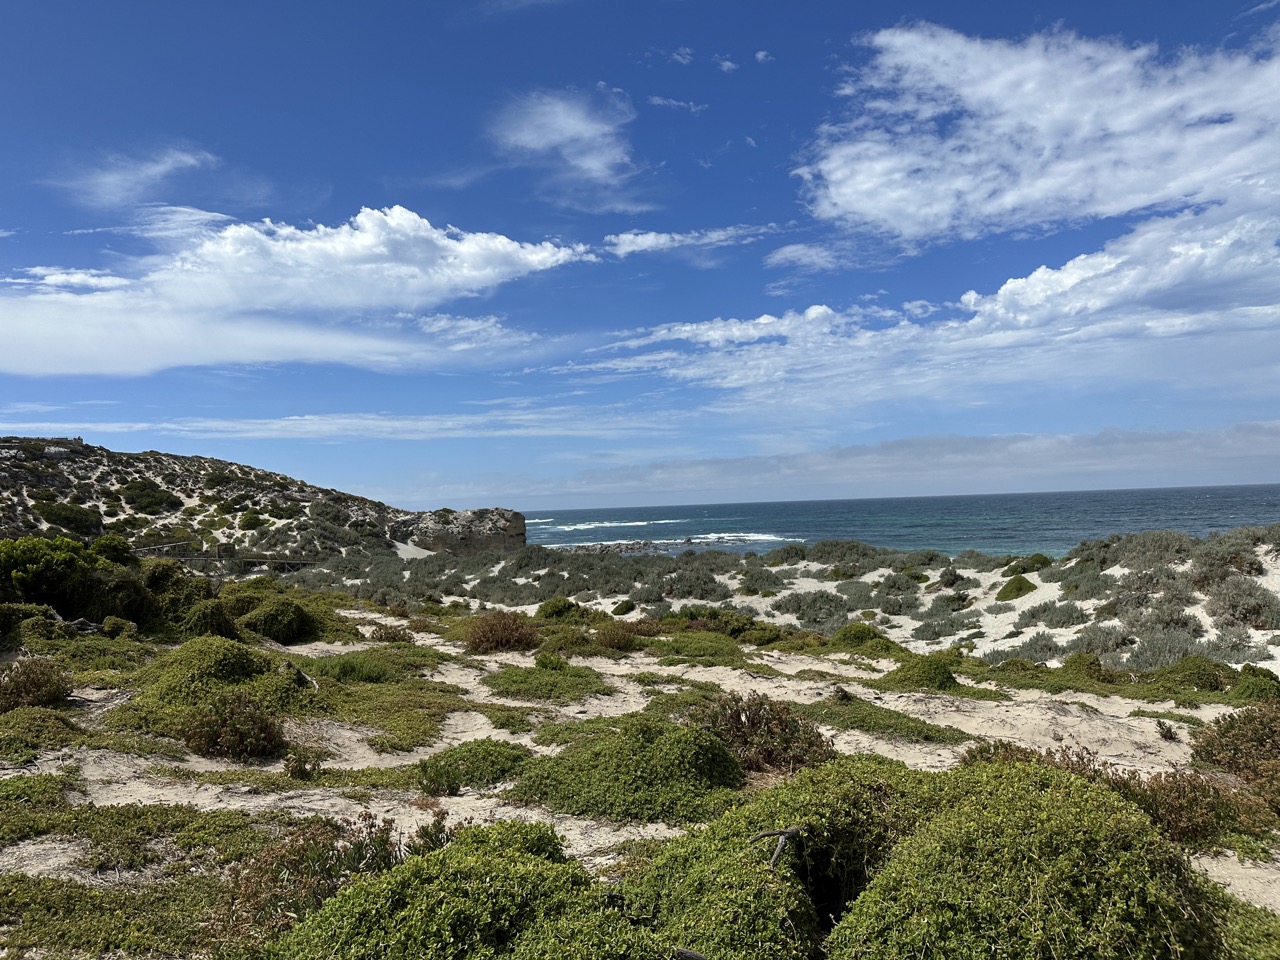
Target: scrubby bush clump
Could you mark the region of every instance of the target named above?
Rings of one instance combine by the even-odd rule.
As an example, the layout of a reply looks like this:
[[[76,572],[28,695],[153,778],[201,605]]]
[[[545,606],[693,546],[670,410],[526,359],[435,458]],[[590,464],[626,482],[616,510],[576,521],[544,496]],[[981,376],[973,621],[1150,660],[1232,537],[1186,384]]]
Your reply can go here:
[[[1276,812],[1280,814],[1280,699],[1257,704],[1218,718],[1193,734],[1193,758],[1220,767],[1251,784]]]
[[[1033,592],[1037,589],[1037,585],[1021,573],[1016,573],[1000,589],[996,596],[996,602],[1003,603],[1013,601]]]
[[[540,644],[537,628],[529,618],[523,614],[508,612],[493,612],[472,617],[463,624],[462,631],[463,642],[468,650],[478,653],[517,650],[532,650]]]
[[[48,707],[64,702],[71,692],[70,674],[46,657],[26,656],[0,668],[0,714],[23,707]]]
[[[827,955],[836,960],[934,957],[963,960],[1000,956],[1010,958],[1096,958],[1217,957],[1222,945],[1214,898],[1180,852],[1160,838],[1143,813],[1106,789],[1054,770],[1029,765],[1004,768],[981,767],[955,776],[959,794],[907,841],[898,846],[845,913],[827,941]]]
[[[776,769],[792,771],[800,767],[819,764],[834,758],[836,754],[830,740],[824,736],[813,721],[793,710],[791,705],[754,693],[745,697],[733,692],[723,694],[710,701],[696,706],[686,714],[685,722],[709,732],[726,745],[744,770],[757,771]]]
[[[710,733],[642,714],[628,714],[605,725],[588,725],[557,755],[530,760],[512,793],[515,798],[579,816],[599,816],[617,820],[684,822],[706,819],[726,793],[743,785],[742,769],[724,744]]]
[[[282,726],[267,706],[244,691],[232,690],[214,696],[187,712],[181,728],[181,737],[189,749],[201,755],[241,761],[276,757],[282,753],[286,743]]]
[[[340,891],[268,952],[274,960],[329,960],[381,960],[388,957],[473,958],[519,957],[523,960],[668,960],[672,952],[644,927],[632,923],[608,898],[606,892],[579,863],[565,857],[559,839],[548,826],[511,821],[459,831],[446,847],[409,860],[383,874],[359,881]]]
[[[518,744],[484,738],[451,747],[424,760],[418,765],[423,792],[432,795],[455,795],[464,787],[488,787],[513,778],[533,754],[528,748]]]
[[[109,726],[182,739],[198,751],[232,758],[273,755],[283,745],[276,716],[305,703],[313,691],[300,673],[265,652],[223,637],[207,636],[189,640],[138,672],[143,689],[134,699],[106,715]],[[219,725],[224,723],[232,725],[224,743]]]

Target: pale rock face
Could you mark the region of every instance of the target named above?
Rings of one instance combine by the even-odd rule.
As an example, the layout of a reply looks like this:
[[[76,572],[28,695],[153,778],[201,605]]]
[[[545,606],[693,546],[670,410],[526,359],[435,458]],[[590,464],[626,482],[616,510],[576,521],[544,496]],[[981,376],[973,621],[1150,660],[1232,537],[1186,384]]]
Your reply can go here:
[[[524,515],[512,510],[503,508],[486,508],[466,511],[439,511],[409,514],[403,519],[387,524],[391,539],[409,543],[427,550],[466,554],[492,550],[503,551],[517,549],[525,545],[526,528]]]

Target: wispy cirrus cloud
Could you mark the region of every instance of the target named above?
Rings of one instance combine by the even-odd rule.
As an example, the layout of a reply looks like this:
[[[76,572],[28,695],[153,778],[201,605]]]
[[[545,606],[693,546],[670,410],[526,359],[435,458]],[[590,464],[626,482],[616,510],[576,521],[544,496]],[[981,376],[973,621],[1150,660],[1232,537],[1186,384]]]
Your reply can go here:
[[[0,433],[49,436],[147,434],[205,440],[411,440],[472,439],[518,437],[557,437],[595,439],[677,432],[675,422],[658,428],[635,417],[631,411],[603,406],[544,403],[511,405],[477,412],[406,414],[400,415],[360,411],[254,418],[181,417],[158,419],[111,420],[92,418],[35,419],[0,421]]]
[[[674,99],[656,96],[650,96],[647,101],[649,105],[680,110],[686,110],[695,116],[708,109],[709,104],[701,104],[689,101],[682,101]]]
[[[512,161],[540,170],[546,195],[567,206],[595,212],[637,212],[650,207],[635,197],[630,185],[638,169],[631,156],[632,148],[624,129],[637,115],[630,101],[622,92],[601,86],[590,94],[578,91],[535,91],[515,98],[497,115],[488,132],[495,143]]]
[[[872,443],[843,445],[820,450],[737,457],[662,458],[589,472],[559,483],[554,493],[563,498],[576,492],[640,496],[660,490],[668,503],[700,502],[715,497],[741,501],[771,499],[782,489],[798,499],[857,496],[898,496],[983,493],[1008,490],[1031,491],[1273,482],[1275,461],[1280,457],[1280,421],[1244,422],[1216,430],[1143,431],[1110,429],[1080,433],[937,434]]]
[[[770,252],[764,259],[765,266],[772,268],[792,269],[807,273],[823,272],[833,270],[840,266],[841,260],[832,246],[810,243],[794,243],[782,246]]]
[[[470,349],[477,358],[494,345],[529,343],[531,334],[507,329],[496,317],[421,316],[421,311],[484,293],[518,278],[595,256],[583,245],[517,241],[502,235],[438,227],[404,207],[366,209],[339,226],[298,227],[277,222],[235,223],[203,229],[177,251],[140,260],[138,274],[54,267],[30,268],[0,284],[0,317],[9,347],[0,358],[0,372],[23,374],[141,374],[179,366],[298,361],[389,368],[431,367]]]
[[[221,163],[216,156],[202,149],[187,147],[169,147],[146,156],[110,155],[98,164],[52,180],[55,185],[65,188],[82,204],[101,209],[118,209],[157,199],[156,193],[174,176],[184,172],[212,168]]]
[[[741,225],[684,232],[629,231],[625,233],[606,236],[604,243],[607,251],[620,258],[639,253],[662,253],[691,248],[710,249],[754,243],[779,228],[773,224],[760,225]]]

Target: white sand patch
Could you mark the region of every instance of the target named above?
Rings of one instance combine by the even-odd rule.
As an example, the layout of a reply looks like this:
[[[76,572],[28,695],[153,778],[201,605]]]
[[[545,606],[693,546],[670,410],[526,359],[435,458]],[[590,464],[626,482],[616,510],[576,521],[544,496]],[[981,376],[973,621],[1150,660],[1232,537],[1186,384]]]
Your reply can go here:
[[[1229,892],[1255,905],[1280,913],[1280,862],[1265,863],[1253,861],[1242,863],[1234,856],[1229,854],[1201,855],[1193,858],[1193,862],[1213,880],[1227,888]]]
[[[396,554],[403,560],[407,560],[418,559],[433,556],[434,552],[409,543],[405,543],[396,541],[392,541]]]

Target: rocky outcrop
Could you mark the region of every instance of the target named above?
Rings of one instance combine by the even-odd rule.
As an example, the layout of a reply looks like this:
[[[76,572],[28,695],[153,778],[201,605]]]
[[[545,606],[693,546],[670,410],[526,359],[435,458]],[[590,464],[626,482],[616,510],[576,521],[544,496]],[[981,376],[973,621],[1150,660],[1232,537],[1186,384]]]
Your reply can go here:
[[[463,554],[517,549],[525,545],[525,518],[510,509],[406,511],[373,500],[315,486],[281,474],[216,459],[156,452],[122,453],[84,443],[80,438],[34,438],[0,437],[0,537],[50,533],[88,538],[113,531],[139,545],[195,540],[205,549],[229,545],[235,549],[298,557],[390,553],[399,541],[422,549]]]
[[[444,510],[411,514],[388,525],[392,539],[432,551],[445,551],[458,554],[467,554],[495,550],[503,551],[517,549],[525,545],[526,530],[524,515],[502,507],[462,511]]]

